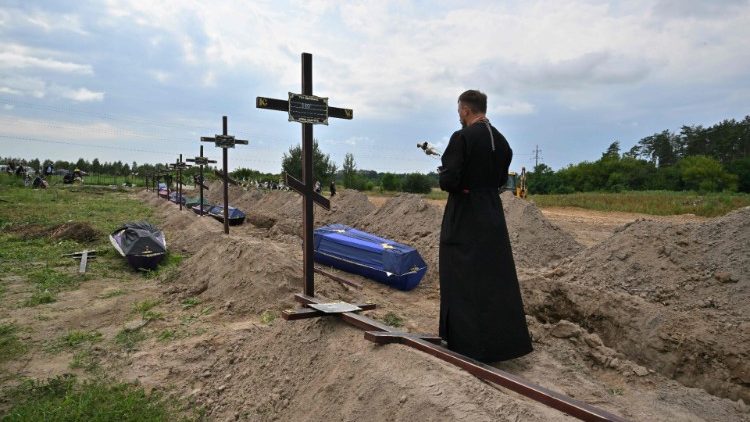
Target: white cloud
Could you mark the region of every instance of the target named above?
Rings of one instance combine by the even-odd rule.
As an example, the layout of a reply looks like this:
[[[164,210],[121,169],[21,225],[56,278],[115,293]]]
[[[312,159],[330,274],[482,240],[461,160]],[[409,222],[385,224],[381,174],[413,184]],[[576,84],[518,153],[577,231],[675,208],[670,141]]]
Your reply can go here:
[[[63,98],[69,99],[78,102],[101,102],[104,98],[104,92],[98,92],[92,91],[86,88],[81,88],[75,89],[62,86],[54,85],[50,87],[49,91]]]
[[[42,29],[46,32],[61,31],[68,31],[83,35],[90,35],[82,28],[79,16],[72,14],[58,14],[46,13],[36,9],[33,13],[23,16],[28,22]]]
[[[114,140],[121,139],[124,134],[130,134],[129,130],[124,129],[105,123],[95,123],[83,124],[54,120],[18,118],[10,116],[0,116],[0,134],[7,136],[16,136],[23,137],[32,135],[36,138],[49,139],[63,139],[80,141],[101,140]]]
[[[58,98],[63,98],[79,102],[102,101],[104,98],[104,92],[96,92],[83,87],[77,89],[62,85],[47,83],[44,79],[28,77],[0,75],[0,92],[7,94],[19,96],[28,96],[36,98],[43,98],[47,96]]]
[[[4,110],[9,111],[14,109],[15,107],[14,105],[10,104],[4,104],[3,107]]]
[[[48,56],[53,53],[34,49],[16,44],[12,44],[3,46],[4,51],[0,52],[0,69],[24,69],[29,68],[45,70],[68,73],[85,74],[93,74],[93,70],[90,65],[74,63],[67,61],[58,60],[51,57],[38,57],[44,55]]]
[[[45,96],[47,87],[45,82],[38,78],[13,75],[6,75],[0,74],[0,91],[11,95],[28,96],[36,98],[41,98]]]
[[[488,110],[488,114],[491,118],[492,115],[524,115],[531,114],[535,112],[535,108],[533,104],[527,102],[521,101],[512,101],[514,102],[500,104],[496,106],[492,107]]]

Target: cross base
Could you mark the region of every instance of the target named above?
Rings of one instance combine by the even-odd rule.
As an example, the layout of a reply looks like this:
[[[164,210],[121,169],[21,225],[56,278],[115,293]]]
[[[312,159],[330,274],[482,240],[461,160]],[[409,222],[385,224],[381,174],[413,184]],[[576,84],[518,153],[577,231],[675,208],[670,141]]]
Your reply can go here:
[[[344,311],[336,312],[335,310],[331,311],[326,311],[312,308],[311,305],[324,305],[329,303],[316,298],[310,297],[303,294],[296,294],[295,298],[298,302],[302,303],[305,307],[297,309],[289,309],[282,312],[282,318],[289,321],[313,318],[346,314],[352,314],[363,311],[371,310],[375,309],[377,305],[373,303],[369,303],[345,304],[359,308],[354,311]]]

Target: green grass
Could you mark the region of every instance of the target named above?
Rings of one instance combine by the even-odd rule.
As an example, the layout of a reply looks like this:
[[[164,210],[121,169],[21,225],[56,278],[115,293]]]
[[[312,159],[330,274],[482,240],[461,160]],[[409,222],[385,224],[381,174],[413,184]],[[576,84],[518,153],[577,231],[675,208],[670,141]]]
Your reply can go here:
[[[39,305],[52,303],[56,302],[56,295],[49,291],[35,291],[32,296],[23,302],[23,305],[27,307],[33,307]]]
[[[142,315],[147,312],[161,303],[161,301],[157,299],[147,299],[137,303],[133,305],[133,313],[139,313]]]
[[[154,270],[150,270],[146,271],[146,278],[153,279],[158,279],[165,282],[173,281],[177,276],[179,272],[178,268],[184,257],[180,254],[169,252],[163,262]]]
[[[196,297],[191,297],[184,299],[181,303],[183,309],[189,309],[201,303],[200,299]]]
[[[707,217],[713,217],[720,216],[739,208],[750,206],[750,194],[738,193],[715,193],[701,194],[690,192],[653,191],[631,191],[616,193],[597,192],[547,195],[530,195],[530,199],[534,201],[539,207],[578,207],[588,209],[611,212],[611,211],[641,213],[655,215],[668,215],[691,214]]]
[[[99,298],[106,299],[122,295],[126,294],[125,293],[124,291],[120,289],[115,289],[117,290],[110,291],[100,296],[101,297]]]
[[[424,195],[424,197],[428,199],[441,200],[447,200],[448,196],[448,192],[443,191],[439,188],[432,188],[432,191],[429,193]]]
[[[131,331],[122,329],[116,336],[114,342],[122,347],[127,351],[132,351],[136,349],[139,343],[147,338],[146,334],[141,331],[140,329]]]
[[[6,362],[24,354],[26,350],[26,346],[19,340],[16,334],[18,328],[13,324],[0,324],[0,363]]]
[[[92,421],[96,422],[113,421],[162,421],[179,420],[172,407],[163,396],[157,393],[147,394],[141,387],[102,379],[97,379],[80,382],[71,374],[43,381],[28,380],[8,394],[13,407],[0,418],[4,422],[27,421]]]
[[[273,322],[277,317],[277,316],[274,312],[266,310],[260,316],[260,322],[263,324],[269,324]]]
[[[36,290],[29,299],[24,302],[24,306],[35,306],[41,304],[46,304],[56,302],[56,293],[68,289],[76,287],[81,282],[82,278],[63,273],[51,268],[45,267],[27,273],[28,280],[35,285]]]
[[[92,344],[96,342],[101,341],[102,334],[96,331],[88,331],[73,330],[63,337],[62,340],[63,344],[68,347],[73,348],[77,347],[84,343],[90,343]]]
[[[99,368],[99,362],[91,352],[92,351],[87,349],[75,353],[69,365],[70,369],[82,369],[88,372],[93,372]]]
[[[161,342],[167,342],[173,340],[177,337],[177,334],[175,330],[169,329],[165,329],[157,336],[157,340]]]
[[[383,318],[383,322],[390,326],[395,327],[400,327],[404,325],[404,319],[396,314],[392,312],[388,312]]]
[[[47,352],[54,353],[64,350],[72,350],[80,348],[80,346],[85,345],[89,346],[102,340],[102,334],[96,331],[71,330],[66,334],[59,338],[48,343],[44,348]]]
[[[130,197],[128,193],[98,189],[74,189],[54,187],[44,190],[37,190],[13,186],[13,180],[0,180],[0,198],[7,202],[0,203],[0,274],[14,275],[28,279],[34,287],[31,297],[24,302],[24,306],[33,306],[55,302],[58,292],[76,288],[81,282],[93,277],[116,277],[121,274],[127,274],[130,270],[124,260],[110,252],[111,247],[105,235],[93,243],[81,244],[72,240],[55,240],[46,235],[28,236],[28,231],[33,229],[41,233],[49,232],[53,228],[68,222],[84,222],[102,233],[109,233],[124,222],[136,220],[153,220],[153,209],[142,202]],[[96,260],[89,263],[87,275],[77,275],[78,261],[61,255],[84,249],[96,249],[102,251]]]

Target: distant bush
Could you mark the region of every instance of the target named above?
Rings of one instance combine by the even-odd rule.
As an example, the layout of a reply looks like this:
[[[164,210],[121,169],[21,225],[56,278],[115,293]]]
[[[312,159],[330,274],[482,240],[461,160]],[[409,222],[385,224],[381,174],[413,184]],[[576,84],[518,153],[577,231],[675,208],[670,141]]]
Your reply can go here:
[[[430,193],[432,188],[431,187],[431,180],[429,176],[418,173],[411,173],[406,176],[403,181],[402,186],[402,190],[406,192],[417,193]]]
[[[684,189],[706,192],[712,192],[726,190],[735,191],[737,187],[737,176],[729,173],[724,170],[720,162],[710,157],[699,155],[684,158],[677,164],[680,172],[680,178]]]

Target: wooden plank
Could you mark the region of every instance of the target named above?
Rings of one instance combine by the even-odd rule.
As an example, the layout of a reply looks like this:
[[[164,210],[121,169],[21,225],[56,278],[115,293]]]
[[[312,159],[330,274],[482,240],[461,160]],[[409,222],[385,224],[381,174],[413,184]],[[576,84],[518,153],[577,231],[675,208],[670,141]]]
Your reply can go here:
[[[84,252],[81,256],[79,268],[79,274],[83,274],[86,272],[88,259],[88,252]]]

